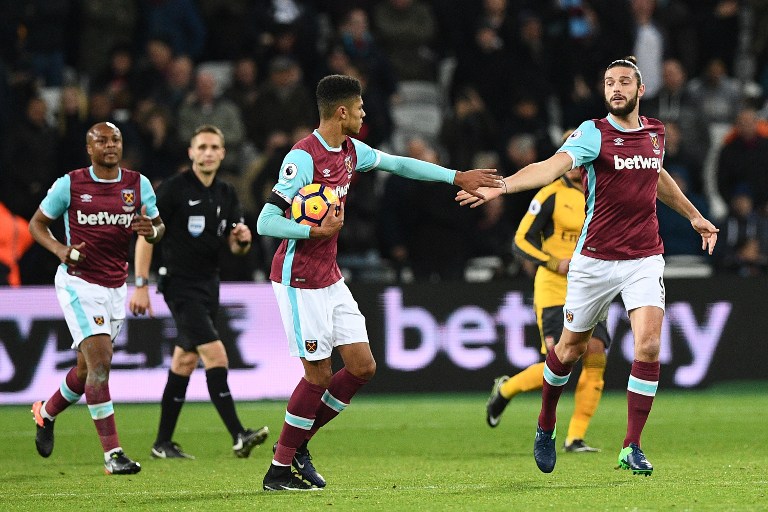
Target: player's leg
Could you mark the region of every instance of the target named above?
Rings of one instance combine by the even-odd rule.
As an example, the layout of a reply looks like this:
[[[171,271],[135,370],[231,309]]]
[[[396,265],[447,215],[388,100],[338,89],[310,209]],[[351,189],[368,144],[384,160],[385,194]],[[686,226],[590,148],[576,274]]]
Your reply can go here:
[[[188,351],[179,346],[175,345],[167,380],[161,400],[161,411],[157,435],[150,454],[155,458],[194,458],[193,456],[184,452],[178,444],[173,441],[173,435],[182,408],[185,401],[186,393],[191,375],[198,363],[198,354],[192,351]]]
[[[204,364],[209,395],[219,415],[233,438],[233,451],[236,456],[242,458],[247,458],[254,447],[263,443],[268,436],[269,430],[265,425],[257,430],[244,428],[237,414],[235,404],[228,385],[228,358],[224,344],[220,340],[199,345],[197,350]]]
[[[78,360],[82,358],[87,368],[87,374],[85,386],[86,403],[95,426],[104,452],[106,474],[133,474],[140,471],[140,465],[126,457],[119,441],[114,414],[114,409],[109,390],[109,376],[113,351],[112,342],[109,335],[103,334],[96,334],[85,339],[80,345],[80,352]]]
[[[563,309],[564,321],[564,328],[558,342],[547,354],[545,362],[541,411],[539,415],[534,450],[534,455],[539,469],[544,472],[551,472],[554,468],[556,461],[555,439],[556,435],[556,408],[565,384],[568,382],[573,366],[585,352],[596,324],[606,319],[610,303],[620,291],[620,282],[608,279],[615,267],[615,262],[599,260],[576,254],[570,261],[566,299]]]
[[[593,448],[585,443],[586,433],[592,418],[598,406],[603,391],[604,383],[603,379],[606,363],[606,350],[608,343],[602,339],[609,339],[605,323],[601,322],[596,327],[588,344],[587,350],[582,359],[582,371],[576,388],[574,412],[569,423],[568,433],[564,445],[565,452],[598,452],[600,449]]]
[[[621,263],[619,270],[623,280],[622,299],[628,312],[634,338],[634,359],[628,381],[627,394],[628,417],[627,432],[619,458],[619,467],[631,469],[634,474],[650,475],[654,469],[640,448],[640,437],[648,418],[658,386],[660,371],[659,357],[661,336],[665,305],[665,292],[663,279],[664,265],[663,257],[659,255]]]
[[[84,393],[87,370],[83,363],[77,365],[70,370],[57,391],[45,402],[41,401],[35,402],[32,406],[32,411],[36,426],[36,447],[39,454],[44,457],[48,457],[52,452],[54,444],[54,418],[73,403],[77,402]],[[92,312],[84,310],[80,299],[81,295],[93,292],[95,287],[89,286],[82,280],[69,276],[64,269],[59,268],[55,277],[56,294],[66,322],[74,341],[72,347],[76,350],[80,342],[87,335],[92,333],[91,327],[93,320],[89,320],[87,315]]]
[[[328,289],[308,290],[294,288],[272,282],[289,346],[290,355],[301,359],[305,374],[291,394],[286,409],[285,418],[278,441],[274,448],[275,452],[271,465],[263,480],[263,488],[270,491],[293,490],[308,490],[322,488],[306,482],[291,470],[297,449],[302,446],[315,421],[316,413],[332,376],[331,359],[333,326],[331,305]]]
[[[635,340],[635,357],[629,377],[627,391],[627,407],[628,413],[627,432],[619,458],[619,466],[626,469],[631,469],[634,474],[650,475],[654,468],[641,450],[640,438],[650,413],[657,389],[660,373],[659,355],[661,331],[664,311],[651,305],[632,310],[629,314]]]
[[[75,365],[66,375],[59,388],[48,400],[35,402],[32,406],[32,411],[36,426],[36,447],[39,454],[44,457],[50,456],[54,446],[54,423],[56,416],[72,404],[77,402],[84,393],[86,373],[86,369]]]
[[[565,327],[557,344],[549,350],[545,361],[542,391],[542,406],[539,416],[534,445],[534,455],[537,465],[542,472],[548,473],[553,471],[556,461],[555,441],[556,437],[556,408],[565,385],[569,379],[572,367],[585,351],[593,329],[583,332],[573,332]]]
[[[307,437],[307,441],[323,426],[334,418],[347,407],[356,393],[374,376],[376,369],[376,362],[371,352],[364,318],[346,284],[341,281],[329,287],[330,297],[334,306],[333,313],[333,342],[340,354],[345,366],[334,373],[323,396],[322,401],[317,411],[315,422]]]
[[[493,428],[499,424],[501,415],[512,398],[518,394],[542,388],[544,368],[544,362],[539,362],[531,365],[522,371],[511,377],[502,376],[496,379],[490,396],[486,404],[486,423]],[[561,334],[563,327],[563,315],[562,306],[542,308],[535,306],[537,321],[541,338],[541,352],[544,356]]]
[[[302,357],[305,374],[290,396],[286,409],[285,420],[278,441],[274,447],[274,457],[263,482],[263,489],[272,491],[320,489],[325,486],[325,480],[315,469],[313,464],[307,465],[306,461],[302,462],[296,460],[297,450],[305,444],[307,436],[314,423],[317,411],[332,375],[330,358],[317,361],[308,361]],[[306,478],[303,472],[309,473],[315,482],[306,482],[301,478]],[[295,467],[299,474],[292,474],[291,466]]]

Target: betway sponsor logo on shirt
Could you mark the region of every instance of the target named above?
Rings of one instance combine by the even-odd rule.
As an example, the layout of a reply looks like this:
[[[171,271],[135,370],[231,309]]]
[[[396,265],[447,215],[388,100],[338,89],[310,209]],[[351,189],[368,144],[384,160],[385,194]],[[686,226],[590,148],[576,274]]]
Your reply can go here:
[[[632,157],[623,158],[617,155],[614,155],[615,170],[632,169],[653,169],[660,173],[662,166],[661,158],[651,157],[643,157],[639,155],[636,155]]]
[[[89,225],[93,226],[98,225],[119,225],[129,227],[135,214],[133,213],[120,213],[114,214],[103,211],[97,213],[87,214],[82,213],[80,210],[77,210],[77,223],[83,225]]]

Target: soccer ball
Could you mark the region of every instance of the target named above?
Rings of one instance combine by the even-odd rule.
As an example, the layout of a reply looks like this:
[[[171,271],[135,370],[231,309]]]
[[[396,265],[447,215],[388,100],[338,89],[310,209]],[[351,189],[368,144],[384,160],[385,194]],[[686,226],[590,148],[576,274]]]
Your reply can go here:
[[[317,183],[313,183],[302,187],[294,198],[292,203],[291,210],[292,216],[295,221],[301,224],[312,226],[319,226],[331,208],[339,206],[339,199],[331,188],[325,185]]]

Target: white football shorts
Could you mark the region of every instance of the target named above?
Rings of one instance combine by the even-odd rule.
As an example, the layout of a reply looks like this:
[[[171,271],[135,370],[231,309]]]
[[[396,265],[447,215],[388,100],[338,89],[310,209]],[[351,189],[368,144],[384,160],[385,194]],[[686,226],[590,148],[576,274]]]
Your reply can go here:
[[[334,347],[359,342],[369,343],[364,317],[343,279],[327,287],[319,289],[305,289],[289,287],[280,283],[272,282],[289,346],[291,356],[304,358],[309,361],[316,361],[329,358]]]
[[[665,310],[665,291],[663,277],[665,262],[662,254],[631,260],[601,260],[575,253],[568,268],[566,301],[563,310],[565,327],[572,332],[584,332],[590,330],[599,322],[607,318],[609,307],[614,298],[620,293],[627,312],[643,306],[655,306]]]
[[[124,283],[120,288],[109,288],[88,282],[78,277],[67,274],[64,265],[58,267],[55,277],[55,286],[57,297],[73,340],[71,348],[76,349],[84,339],[97,334],[108,334],[113,342],[121,330],[126,316],[126,309],[125,302],[127,294],[127,287]]]

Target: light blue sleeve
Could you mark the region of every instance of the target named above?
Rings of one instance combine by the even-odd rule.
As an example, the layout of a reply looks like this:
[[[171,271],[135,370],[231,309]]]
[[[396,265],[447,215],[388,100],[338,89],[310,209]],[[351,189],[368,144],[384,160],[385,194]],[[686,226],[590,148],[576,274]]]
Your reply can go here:
[[[314,167],[311,155],[305,151],[300,149],[293,149],[284,157],[278,179],[278,181],[272,189],[278,196],[284,198],[289,204],[300,188],[312,183],[314,174]]]
[[[441,182],[452,184],[456,174],[455,170],[448,169],[432,163],[412,158],[393,155],[374,149],[362,142],[352,139],[357,153],[357,165],[356,170],[364,172],[374,168],[412,179]]]
[[[293,149],[285,157],[282,164],[277,184],[271,189],[274,193],[290,204],[300,188],[312,183],[314,174],[314,167],[312,158],[305,150]],[[267,203],[261,211],[257,221],[257,234],[278,238],[289,239],[309,239],[310,226],[299,224],[284,216],[284,211],[274,204]]]
[[[601,143],[602,137],[600,132],[596,127],[594,121],[590,120],[583,122],[566,140],[558,151],[567,153],[573,159],[573,168],[589,163],[597,158],[601,148]]]
[[[357,158],[357,162],[356,171],[365,172],[375,168],[379,164],[381,152],[372,148],[368,145],[358,140],[351,138],[355,147]]]
[[[156,196],[152,186],[148,178],[141,174],[140,179],[140,184],[142,204],[147,206],[147,215],[152,219],[154,219],[160,215],[157,205]]]
[[[40,205],[40,209],[48,218],[55,219],[59,218],[69,207],[71,198],[70,189],[71,181],[70,176],[67,174],[57,179],[48,191],[46,196],[42,201]]]
[[[285,239],[308,239],[310,232],[310,226],[301,224],[284,217],[284,212],[281,211],[279,207],[271,203],[266,203],[261,212],[257,221],[257,234],[262,235]]]

